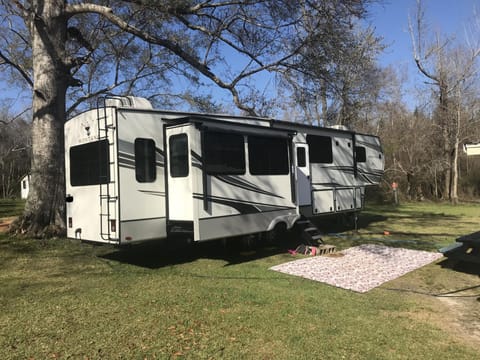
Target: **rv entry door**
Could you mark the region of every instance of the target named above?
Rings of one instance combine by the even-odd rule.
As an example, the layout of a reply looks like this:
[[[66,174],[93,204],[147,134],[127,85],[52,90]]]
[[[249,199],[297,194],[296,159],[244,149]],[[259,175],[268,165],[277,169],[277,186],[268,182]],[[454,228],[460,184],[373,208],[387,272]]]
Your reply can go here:
[[[295,152],[296,160],[295,164],[296,170],[296,186],[298,206],[306,206],[311,205],[311,192],[310,169],[308,148],[308,144],[301,144],[297,143],[295,146]]]
[[[165,146],[168,160],[167,179],[167,208],[168,224],[167,226],[169,234],[182,234],[188,236],[193,235],[193,221],[194,217],[193,200],[193,187],[191,161],[191,152],[192,134],[194,131],[194,126],[190,124],[177,126],[166,128]]]

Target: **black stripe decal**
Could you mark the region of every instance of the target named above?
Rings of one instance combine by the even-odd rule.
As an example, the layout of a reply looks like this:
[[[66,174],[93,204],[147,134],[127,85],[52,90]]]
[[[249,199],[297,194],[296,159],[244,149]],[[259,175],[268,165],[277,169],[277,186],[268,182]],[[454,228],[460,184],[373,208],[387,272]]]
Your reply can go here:
[[[283,197],[271,192],[266,191],[247,181],[233,176],[226,175],[224,176],[216,176],[214,177],[221,181],[230,185],[232,185],[245,190],[255,192],[261,194],[270,196],[283,199]]]
[[[261,194],[283,199],[283,197],[274,193],[264,190],[260,188],[254,184],[244,179],[235,176],[229,175],[214,175],[213,177],[227,184],[249,191],[255,192]],[[195,161],[192,161],[192,166],[197,168],[203,171],[203,160],[201,156],[192,150],[191,153],[192,159]]]
[[[259,203],[226,198],[207,196],[207,200],[210,202],[219,204],[231,207],[235,209],[242,214],[248,214],[272,211],[287,210],[291,210],[295,209],[294,207],[282,206],[277,205],[273,204]],[[193,197],[198,200],[204,200],[203,194],[194,194]]]
[[[163,158],[163,159],[165,158],[165,154],[164,151],[157,147],[155,149],[157,154]]]
[[[239,212],[240,214],[244,214],[261,213],[260,209],[250,204],[247,204],[231,200],[226,199],[214,198],[207,196],[207,201],[227,206],[233,208]],[[199,194],[194,194],[193,198],[204,201],[204,199],[203,195]]]
[[[119,157],[118,162],[119,166],[123,167],[132,168],[134,169],[135,167],[135,162],[131,160],[127,159],[126,159]]]
[[[144,193],[148,195],[158,196],[165,197],[165,192],[156,191],[140,190],[136,190],[142,193]]]

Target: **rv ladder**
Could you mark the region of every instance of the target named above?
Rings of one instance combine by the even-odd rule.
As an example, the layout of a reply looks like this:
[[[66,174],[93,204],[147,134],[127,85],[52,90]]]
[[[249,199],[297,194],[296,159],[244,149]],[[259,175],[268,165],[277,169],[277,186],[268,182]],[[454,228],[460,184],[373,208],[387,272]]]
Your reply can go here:
[[[116,234],[118,226],[115,222],[119,220],[115,217],[118,207],[118,199],[116,183],[116,162],[111,160],[116,158],[116,146],[115,142],[116,136],[115,132],[116,128],[114,121],[114,113],[112,109],[107,107],[105,102],[107,98],[101,98],[97,104],[97,114],[98,136],[98,140],[105,140],[108,142],[109,160],[108,164],[109,170],[109,178],[107,182],[100,182],[99,189],[100,211],[100,235],[103,240],[114,242],[118,242],[118,237]],[[109,117],[108,111],[111,112]]]

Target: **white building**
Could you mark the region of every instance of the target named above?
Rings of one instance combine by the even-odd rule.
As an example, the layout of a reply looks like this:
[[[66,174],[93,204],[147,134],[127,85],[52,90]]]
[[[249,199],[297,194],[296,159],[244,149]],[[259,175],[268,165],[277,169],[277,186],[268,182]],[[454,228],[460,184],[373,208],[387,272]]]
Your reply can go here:
[[[26,175],[21,181],[21,197],[22,199],[26,199],[28,196],[29,191],[30,175]]]

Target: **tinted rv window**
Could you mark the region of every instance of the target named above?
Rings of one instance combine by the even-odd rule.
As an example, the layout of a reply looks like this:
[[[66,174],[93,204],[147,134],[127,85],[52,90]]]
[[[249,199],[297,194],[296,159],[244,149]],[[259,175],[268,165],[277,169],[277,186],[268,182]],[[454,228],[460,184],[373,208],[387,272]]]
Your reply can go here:
[[[326,136],[311,135],[307,135],[307,142],[309,146],[309,157],[310,163],[333,163],[332,145],[332,141],[330,137]]]
[[[355,149],[356,159],[357,163],[362,163],[366,162],[366,148],[362,146],[356,146]]]
[[[244,139],[243,135],[217,132],[203,132],[204,150],[204,161],[206,170],[208,175],[233,174],[237,174],[238,175],[245,174],[245,160]]]
[[[248,140],[249,158],[249,170],[252,175],[284,175],[289,173],[288,152],[288,146],[287,139],[283,138],[262,137],[256,136],[249,136]]]
[[[155,142],[151,139],[136,138],[134,143],[135,151],[135,168],[136,180],[141,183],[148,182],[154,182],[156,179],[156,165]]]
[[[306,151],[304,147],[298,147],[297,150],[297,166],[300,167],[306,167]]]
[[[71,148],[69,153],[70,157],[70,181],[72,186],[83,186],[101,184],[105,184],[110,182],[109,163],[109,147],[107,139],[95,142],[75,146]]]
[[[188,176],[189,172],[188,147],[188,139],[187,134],[181,134],[177,135],[174,135],[169,138],[170,164],[170,173],[171,177],[184,177]]]

